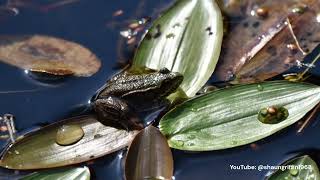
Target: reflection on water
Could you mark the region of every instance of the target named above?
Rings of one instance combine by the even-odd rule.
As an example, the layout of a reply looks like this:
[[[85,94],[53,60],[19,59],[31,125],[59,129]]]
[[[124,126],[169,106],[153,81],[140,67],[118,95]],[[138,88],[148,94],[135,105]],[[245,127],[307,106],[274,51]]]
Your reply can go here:
[[[111,2],[103,0],[90,1],[86,0],[79,1],[45,11],[39,11],[22,5],[17,16],[7,16],[6,19],[0,18],[0,35],[7,34],[13,35],[22,34],[38,34],[54,36],[82,44],[96,54],[102,60],[102,66],[99,72],[89,78],[81,78],[71,77],[64,79],[58,79],[54,81],[40,81],[21,70],[17,68],[0,63],[0,114],[10,113],[15,115],[17,131],[26,131],[41,124],[49,123],[79,114],[87,107],[90,100],[95,93],[105,82],[109,77],[118,70],[113,68],[120,62],[130,61],[139,36],[135,37],[135,42],[129,42],[127,38],[122,37],[119,33],[128,30],[129,25],[136,28],[136,20],[141,20],[146,17],[156,17],[160,10],[172,2],[168,0],[143,0],[139,1],[121,0]],[[175,168],[175,180],[211,179],[215,176],[219,179],[239,179],[254,180],[263,178],[269,170],[231,170],[229,165],[276,165],[295,155],[297,151],[312,149],[320,149],[317,137],[320,129],[319,123],[312,123],[301,135],[296,135],[297,128],[295,125],[270,137],[257,142],[254,147],[249,145],[227,150],[197,153],[193,153],[174,150]],[[94,164],[88,163],[92,169],[94,179],[123,179],[122,168],[122,152],[120,151],[99,159]],[[7,174],[9,179],[15,176],[14,171],[2,170],[0,176]],[[150,115],[150,120],[155,116]],[[143,31],[139,30],[140,36]]]

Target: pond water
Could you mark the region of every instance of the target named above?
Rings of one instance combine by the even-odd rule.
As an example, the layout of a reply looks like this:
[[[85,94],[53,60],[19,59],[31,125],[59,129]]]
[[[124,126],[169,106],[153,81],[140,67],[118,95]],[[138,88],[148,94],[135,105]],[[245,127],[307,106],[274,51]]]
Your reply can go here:
[[[48,35],[76,42],[85,46],[95,53],[102,60],[102,66],[99,72],[89,78],[70,78],[50,83],[40,82],[31,78],[23,70],[4,64],[0,62],[0,115],[7,113],[15,114],[16,120],[16,127],[18,131],[27,131],[34,127],[77,115],[87,106],[89,101],[99,87],[103,85],[107,79],[118,70],[114,68],[119,57],[119,51],[126,57],[130,58],[130,52],[124,49],[120,50],[118,44],[122,38],[118,32],[125,29],[125,23],[120,23],[132,19],[137,19],[147,16],[155,17],[158,13],[172,2],[168,0],[119,0],[111,2],[104,0],[81,0],[75,3],[70,4],[45,12],[40,11],[36,8],[21,8],[17,16],[5,18],[0,21],[0,35],[27,34],[37,34]],[[193,153],[173,150],[175,165],[174,175],[176,180],[190,180],[199,179],[203,180],[216,179],[223,180],[240,179],[251,180],[263,179],[269,170],[231,170],[229,165],[276,165],[304,151],[312,155],[319,154],[320,145],[318,141],[320,124],[315,122],[308,126],[302,134],[296,135],[298,127],[294,125],[270,137],[256,142],[256,149],[249,145],[227,150],[197,153]],[[119,180],[123,179],[122,151],[98,159],[90,165],[93,175],[93,179],[106,179]],[[112,17],[113,13],[121,9],[124,14],[118,17]],[[10,171],[0,177],[10,179],[9,174],[14,172]],[[319,161],[319,157],[314,157]]]

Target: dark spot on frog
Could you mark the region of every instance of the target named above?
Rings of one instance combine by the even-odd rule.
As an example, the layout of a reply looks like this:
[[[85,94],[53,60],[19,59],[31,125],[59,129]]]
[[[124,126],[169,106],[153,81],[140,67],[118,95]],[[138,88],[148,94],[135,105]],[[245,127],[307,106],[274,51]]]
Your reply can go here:
[[[256,28],[260,26],[260,23],[261,22],[257,21],[253,23],[252,26],[254,28]]]
[[[276,47],[272,46],[268,46],[270,47],[267,47],[266,51],[271,55],[273,56],[277,55],[277,52]]]
[[[96,156],[92,155],[88,158],[92,159]]]

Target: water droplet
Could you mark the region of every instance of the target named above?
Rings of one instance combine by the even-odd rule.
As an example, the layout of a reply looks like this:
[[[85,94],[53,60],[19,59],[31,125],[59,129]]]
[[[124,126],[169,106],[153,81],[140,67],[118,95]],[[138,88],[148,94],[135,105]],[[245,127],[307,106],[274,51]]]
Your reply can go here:
[[[318,13],[316,17],[317,22],[320,23],[320,13]]]
[[[188,139],[192,140],[196,138],[196,136],[192,134],[193,135],[189,135],[188,138]]]
[[[180,147],[184,146],[184,141],[180,140],[177,140],[176,143],[176,145]]]
[[[199,110],[196,108],[191,108],[192,113],[193,112],[197,112]]]
[[[258,84],[257,87],[258,91],[263,91],[264,87],[260,84]]]
[[[289,116],[289,113],[287,109],[283,107],[282,107],[271,106],[267,108],[263,108],[259,111],[258,116],[258,120],[263,123],[268,124],[275,124],[279,123],[284,120]]]
[[[268,9],[266,8],[258,8],[256,11],[256,13],[259,17],[264,18],[268,16]]]
[[[286,45],[288,49],[289,49],[292,54],[294,54],[298,52],[298,48],[296,44],[290,43],[292,44],[288,44]]]
[[[306,7],[304,6],[297,6],[291,9],[293,10],[291,10],[293,13],[302,14],[305,12]]]
[[[56,143],[60,145],[70,145],[75,143],[82,139],[83,135],[84,137],[84,132],[82,128],[80,126],[76,125],[62,125],[58,130],[56,136]]]
[[[289,171],[292,176],[297,176],[299,172],[298,169],[290,169]]]

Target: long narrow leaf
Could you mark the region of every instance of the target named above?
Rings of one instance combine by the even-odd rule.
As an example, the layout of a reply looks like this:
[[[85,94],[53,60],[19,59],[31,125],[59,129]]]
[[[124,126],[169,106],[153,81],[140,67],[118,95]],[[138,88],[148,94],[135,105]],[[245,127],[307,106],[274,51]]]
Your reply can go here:
[[[311,84],[301,83],[294,83],[283,81],[276,81],[257,84],[241,85],[215,91],[188,101],[178,106],[166,114],[160,121],[160,129],[164,135],[168,136],[169,145],[174,148],[186,150],[199,151],[205,151],[229,148],[250,143],[268,136],[294,123],[300,119],[320,101],[320,87]],[[263,123],[258,120],[258,113],[262,108],[266,108],[272,106],[285,107],[289,111],[289,116],[284,120],[276,124],[267,124]]]
[[[20,139],[6,150],[3,155],[0,162],[0,166],[11,169],[36,169],[56,167],[64,166],[83,162],[94,159],[113,152],[125,147],[129,144],[137,132],[138,131],[128,131],[107,126],[105,126],[98,122],[94,116],[82,116],[80,117],[76,117],[55,123],[31,133]],[[73,125],[82,127],[84,133],[83,137],[78,141],[69,145],[59,145],[57,142],[57,133],[60,128],[64,126],[75,126]],[[70,139],[78,139],[79,136],[73,132],[69,134],[76,137],[71,137],[67,136],[66,142],[70,142]]]
[[[184,75],[184,80],[180,87],[188,96],[192,96],[207,82],[214,70],[220,53],[223,34],[223,29],[222,16],[219,8],[214,0],[178,0],[172,7],[162,14],[162,16],[155,20],[149,31],[145,36],[138,49],[132,65],[133,69],[145,66],[152,69],[158,69],[165,67],[174,72],[179,72]]]

